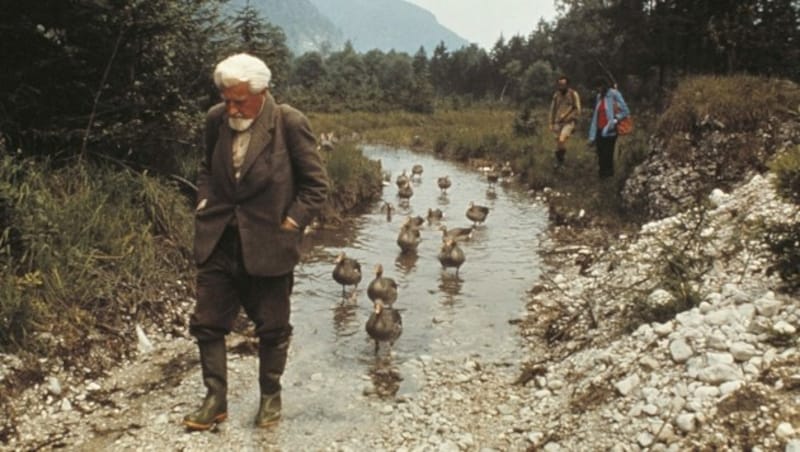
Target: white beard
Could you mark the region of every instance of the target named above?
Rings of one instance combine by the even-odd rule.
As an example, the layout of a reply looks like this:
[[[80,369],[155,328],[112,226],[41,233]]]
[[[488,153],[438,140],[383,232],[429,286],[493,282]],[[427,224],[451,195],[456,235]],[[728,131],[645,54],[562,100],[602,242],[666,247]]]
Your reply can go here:
[[[251,126],[255,119],[256,118],[239,118],[229,117],[228,122],[229,126],[235,131],[242,132],[246,130]]]

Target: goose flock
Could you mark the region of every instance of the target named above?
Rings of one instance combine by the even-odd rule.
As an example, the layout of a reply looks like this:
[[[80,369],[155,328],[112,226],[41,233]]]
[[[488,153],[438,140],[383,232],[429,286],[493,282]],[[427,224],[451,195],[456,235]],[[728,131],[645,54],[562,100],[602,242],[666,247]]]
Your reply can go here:
[[[490,212],[489,207],[470,202],[465,211],[465,216],[473,225],[462,227],[448,227],[443,221],[445,216],[440,208],[428,208],[427,217],[417,216],[407,216],[401,224],[396,241],[402,256],[411,256],[415,259],[418,247],[422,240],[421,228],[426,224],[441,232],[441,245],[437,257],[444,273],[454,269],[456,277],[467,256],[458,243],[472,239],[474,230],[485,223]],[[398,299],[398,286],[394,279],[384,276],[384,267],[378,263],[375,267],[375,278],[369,283],[367,294],[373,305],[373,309],[366,323],[365,329],[375,344],[375,353],[378,354],[381,343],[388,343],[390,348],[402,333],[402,317],[395,305]],[[354,300],[358,285],[362,279],[361,264],[343,252],[336,257],[332,276],[335,281],[342,286],[342,300]],[[410,174],[404,169],[396,178],[398,205],[407,206],[414,193],[412,182],[422,181],[423,165],[414,164]],[[500,178],[507,179],[513,174],[508,161],[500,169],[495,165],[484,170],[491,191]],[[453,185],[448,175],[444,175],[436,179],[442,197],[447,197],[447,190]],[[386,221],[391,222],[395,207],[389,202],[384,202],[379,210],[386,215]],[[390,185],[390,175],[384,172],[384,186]],[[348,298],[347,286],[354,287]]]

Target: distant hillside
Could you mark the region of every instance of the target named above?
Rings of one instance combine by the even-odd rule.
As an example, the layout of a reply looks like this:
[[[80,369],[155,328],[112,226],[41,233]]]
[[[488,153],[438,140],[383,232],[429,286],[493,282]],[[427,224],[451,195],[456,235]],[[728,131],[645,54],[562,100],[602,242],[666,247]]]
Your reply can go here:
[[[251,0],[250,4],[255,8],[270,22],[281,27],[287,35],[287,44],[296,55],[312,50],[319,50],[326,42],[333,50],[341,48],[346,40],[350,40],[356,50],[364,52],[375,48],[385,51],[393,49],[413,54],[423,45],[429,54],[443,40],[449,49],[456,49],[468,44],[466,40],[440,24],[432,13],[420,7],[402,0]],[[228,12],[234,12],[245,5],[246,0],[233,0],[227,6]]]
[[[334,49],[341,48],[346,40],[341,31],[308,0],[250,0],[251,6],[260,12],[261,16],[274,25],[280,26],[287,35],[287,44],[294,54],[300,54],[314,50],[320,50],[325,44]],[[245,6],[246,0],[232,0],[226,8],[231,15]]]
[[[337,26],[359,51],[365,51],[377,48],[383,50],[393,49],[410,53],[416,52],[420,46],[424,46],[429,55],[440,41],[444,41],[449,49],[456,49],[469,44],[466,40],[440,24],[432,13],[418,6],[402,0],[309,0]]]

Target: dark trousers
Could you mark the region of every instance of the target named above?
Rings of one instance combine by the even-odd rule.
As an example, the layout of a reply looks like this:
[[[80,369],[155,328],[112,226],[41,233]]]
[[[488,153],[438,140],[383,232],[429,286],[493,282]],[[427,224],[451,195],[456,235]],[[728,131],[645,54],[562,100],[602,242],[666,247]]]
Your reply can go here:
[[[615,145],[617,137],[615,136],[603,137],[599,131],[595,141],[597,149],[599,172],[599,177],[602,178],[612,177],[614,174],[614,159]]]
[[[200,342],[220,339],[230,332],[241,306],[255,325],[255,332],[265,345],[278,345],[287,342],[292,332],[290,321],[290,298],[293,286],[293,273],[272,277],[256,277],[246,273],[242,257],[241,243],[236,228],[228,226],[208,261],[198,268],[197,285],[197,301],[194,312],[190,319],[190,333]]]

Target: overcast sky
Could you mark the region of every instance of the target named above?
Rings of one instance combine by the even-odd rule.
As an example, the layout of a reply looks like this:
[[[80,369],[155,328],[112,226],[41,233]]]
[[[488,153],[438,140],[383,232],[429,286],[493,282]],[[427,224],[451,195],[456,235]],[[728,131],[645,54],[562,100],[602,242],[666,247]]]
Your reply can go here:
[[[552,20],[555,16],[554,0],[406,0],[432,12],[440,23],[471,42],[475,42],[489,51],[501,34],[507,39],[516,34],[526,36],[534,29],[542,16],[548,21]]]

